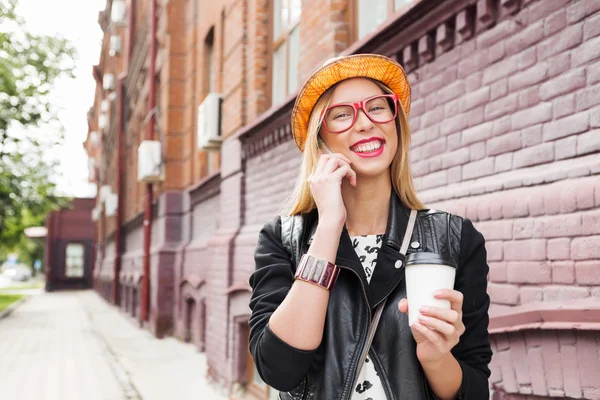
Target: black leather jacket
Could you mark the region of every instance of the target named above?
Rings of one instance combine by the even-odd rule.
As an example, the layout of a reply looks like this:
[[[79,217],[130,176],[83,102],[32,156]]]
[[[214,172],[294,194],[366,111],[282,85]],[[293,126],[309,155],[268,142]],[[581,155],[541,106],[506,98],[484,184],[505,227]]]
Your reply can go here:
[[[301,216],[277,218],[266,224],[260,233],[255,255],[256,269],[249,279],[252,288],[250,328],[250,350],[262,379],[272,387],[281,391],[280,399],[308,399],[319,400],[350,399],[360,370],[359,360],[375,307],[387,297],[387,302],[369,352],[389,400],[405,400],[436,399],[428,384],[416,355],[416,345],[408,325],[407,316],[399,312],[397,305],[400,299],[407,296],[403,268],[394,268],[395,262],[405,258],[398,252],[408,221],[409,211],[393,192],[391,200],[387,229],[378,258],[378,265],[369,286],[360,261],[354,251],[346,229],[342,233],[335,263],[342,269],[330,295],[323,338],[319,347],[313,351],[305,351],[294,348],[275,336],[268,326],[270,316],[284,299],[292,284],[295,267],[300,257],[309,248],[318,218],[316,211]],[[408,252],[428,251],[450,255],[459,263],[454,288],[464,293],[463,318],[466,330],[452,352],[462,368],[463,378],[459,398],[469,400],[485,400],[489,398],[488,381],[490,373],[488,366],[492,354],[487,333],[489,298],[486,292],[488,268],[483,237],[467,219],[434,210],[421,210],[418,215]]]

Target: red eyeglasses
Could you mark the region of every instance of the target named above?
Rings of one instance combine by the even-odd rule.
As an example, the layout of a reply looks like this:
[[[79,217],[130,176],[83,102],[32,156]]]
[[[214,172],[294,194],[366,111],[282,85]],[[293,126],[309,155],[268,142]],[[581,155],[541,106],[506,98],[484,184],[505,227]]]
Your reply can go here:
[[[362,101],[354,103],[341,103],[330,106],[322,111],[321,120],[326,130],[331,133],[341,133],[350,129],[356,122],[358,111],[362,109],[366,116],[374,123],[381,124],[389,122],[396,118],[398,111],[398,96],[395,94],[387,94],[383,95],[378,95],[370,97]]]

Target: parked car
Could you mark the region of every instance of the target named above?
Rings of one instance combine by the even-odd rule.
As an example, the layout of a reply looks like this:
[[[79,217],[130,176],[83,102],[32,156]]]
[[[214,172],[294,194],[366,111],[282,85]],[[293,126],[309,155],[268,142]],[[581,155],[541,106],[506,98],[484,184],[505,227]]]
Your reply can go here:
[[[32,272],[30,268],[25,265],[21,264],[13,264],[9,265],[3,265],[3,275],[9,278],[13,281],[23,282],[29,280],[32,276]]]

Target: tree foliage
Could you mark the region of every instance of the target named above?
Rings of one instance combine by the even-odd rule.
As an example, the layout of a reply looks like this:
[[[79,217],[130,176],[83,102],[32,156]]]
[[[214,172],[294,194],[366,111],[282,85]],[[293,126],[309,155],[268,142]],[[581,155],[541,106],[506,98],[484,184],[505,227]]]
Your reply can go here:
[[[58,78],[72,76],[74,51],[65,39],[29,33],[23,19],[17,13],[17,0],[0,0],[0,250],[5,250],[23,244],[23,231],[25,227],[42,224],[48,211],[65,205],[67,200],[57,195],[52,176],[56,174],[57,158],[49,155],[49,150],[62,141],[62,130],[57,121],[57,111],[53,106],[49,95]]]

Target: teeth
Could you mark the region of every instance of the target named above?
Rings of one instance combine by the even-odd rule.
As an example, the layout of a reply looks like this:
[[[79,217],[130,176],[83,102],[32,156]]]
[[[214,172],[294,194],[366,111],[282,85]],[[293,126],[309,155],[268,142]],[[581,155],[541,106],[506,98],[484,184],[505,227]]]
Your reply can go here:
[[[378,140],[376,140],[371,142],[358,145],[353,148],[353,151],[358,152],[370,152],[378,149],[382,146],[382,142]]]

